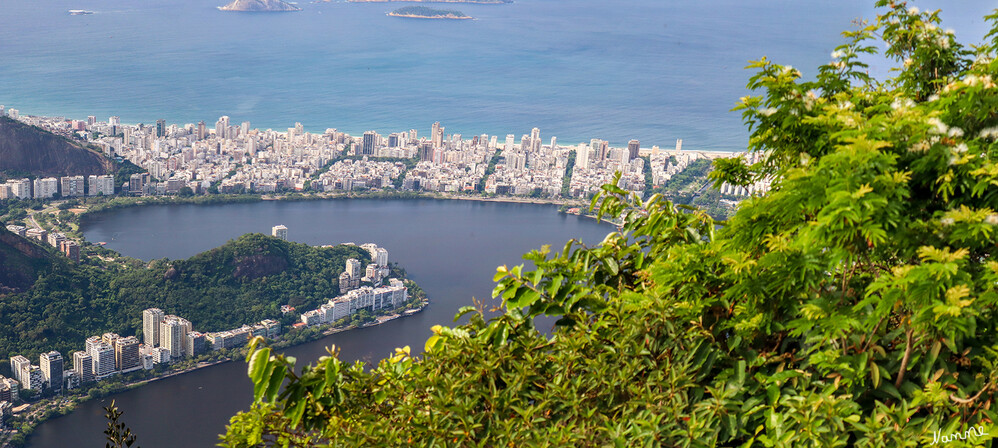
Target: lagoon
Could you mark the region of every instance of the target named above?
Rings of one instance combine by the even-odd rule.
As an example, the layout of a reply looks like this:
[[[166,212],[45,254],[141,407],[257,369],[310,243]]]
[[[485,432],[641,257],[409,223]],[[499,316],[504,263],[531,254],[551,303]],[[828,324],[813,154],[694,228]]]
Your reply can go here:
[[[519,264],[521,254],[549,243],[557,251],[572,237],[594,246],[614,227],[586,218],[557,213],[557,206],[428,199],[400,200],[353,199],[299,202],[267,201],[253,203],[210,205],[173,205],[126,208],[89,216],[81,227],[89,242],[106,241],[109,248],[140,259],[188,257],[248,232],[267,233],[272,226],[284,223],[289,229],[289,240],[315,245],[375,242],[388,250],[390,260],[401,264],[430,297],[430,305],[422,312],[377,326],[343,332],[284,351],[304,362],[314,362],[332,343],[341,348],[343,359],[376,362],[405,344],[420,352],[433,324],[450,325],[459,307],[472,304],[472,298],[489,298],[493,284],[491,278],[497,266]],[[237,360],[158,381],[105,399],[85,402],[72,413],[41,424],[29,440],[28,447],[102,446],[104,423],[102,408],[113,398],[125,413],[123,419],[139,437],[138,443],[145,447],[212,447],[231,415],[248,408],[253,396],[244,361]]]

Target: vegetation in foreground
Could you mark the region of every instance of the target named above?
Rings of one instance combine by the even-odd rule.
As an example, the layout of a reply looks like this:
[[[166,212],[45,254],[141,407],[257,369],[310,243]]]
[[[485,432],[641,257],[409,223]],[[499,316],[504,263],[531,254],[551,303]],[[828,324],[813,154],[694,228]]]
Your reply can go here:
[[[592,249],[570,241],[560,253],[545,249],[527,254],[537,269],[499,267],[494,295],[503,299],[505,313],[486,321],[482,309],[466,308],[469,324],[435,328],[419,358],[406,346],[371,369],[330,356],[303,368],[259,345],[248,357],[255,398],[252,408],[233,417],[222,439],[225,446],[501,446],[919,446],[958,432],[969,437],[946,445],[987,445],[998,431],[994,424],[998,350],[998,262],[992,259],[998,227],[998,60],[998,11],[987,18],[994,27],[984,44],[969,50],[939,26],[939,15],[882,0],[883,16],[853,32],[812,81],[802,81],[800,71],[761,60],[748,86],[761,95],[744,97],[739,107],[752,131],[750,148],[765,154],[761,163],[747,167],[737,160],[720,162],[712,178],[738,185],[772,174],[776,180],[769,196],[747,200],[722,227],[701,211],[684,212],[657,195],[642,201],[609,184],[595,202],[601,215],[623,218],[624,228]],[[876,52],[880,39],[899,66],[894,78],[881,82],[868,77],[861,56]],[[560,317],[554,333],[540,333],[532,318],[543,315]]]

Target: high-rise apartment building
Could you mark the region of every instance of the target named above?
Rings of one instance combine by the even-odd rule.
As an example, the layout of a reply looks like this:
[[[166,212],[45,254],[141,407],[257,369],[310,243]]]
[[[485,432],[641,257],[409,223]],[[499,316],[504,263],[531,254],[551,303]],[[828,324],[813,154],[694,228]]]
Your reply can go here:
[[[19,382],[23,382],[21,375],[26,368],[30,366],[30,361],[25,357],[21,355],[18,355],[11,357],[10,361],[13,378]]]
[[[581,143],[577,147],[576,152],[576,156],[575,167],[585,170],[588,170],[589,166],[589,162],[590,148]]]
[[[142,367],[141,357],[139,351],[139,340],[133,336],[115,339],[114,348],[116,369],[125,373],[141,369]]]
[[[143,341],[147,347],[155,347],[159,346],[160,340],[160,325],[165,315],[161,309],[155,308],[151,308],[143,311]]]
[[[189,321],[180,317],[172,315],[166,315],[163,320],[160,329],[160,346],[170,351],[171,359],[177,359],[184,356],[184,347],[187,335],[192,329]]]
[[[60,353],[55,351],[51,351],[40,355],[40,367],[42,374],[43,382],[47,383],[49,389],[55,392],[61,392],[63,384],[63,374],[64,366],[63,359]]]
[[[6,183],[10,186],[12,195],[20,199],[32,199],[32,180],[25,178],[22,179],[14,180],[10,180]]]
[[[283,225],[272,226],[272,236],[287,241],[288,235],[288,228]]]
[[[80,384],[87,384],[94,381],[94,374],[92,358],[86,351],[77,351],[73,353],[73,370],[80,379]]]
[[[113,347],[103,341],[100,336],[94,336],[86,339],[86,349],[92,360],[92,370],[96,381],[102,379],[115,373],[116,369],[115,360],[115,356]]]
[[[158,119],[156,122],[156,137],[165,137],[166,135],[166,121],[163,119]]]
[[[68,197],[85,196],[85,181],[84,176],[80,175],[78,176],[67,176],[61,178],[61,193],[63,197]]]
[[[114,194],[114,175],[90,175],[88,179],[87,196],[95,196],[100,195],[109,196]]]
[[[39,366],[31,365],[30,364],[24,368],[21,373],[22,380],[20,382],[22,389],[41,390],[44,388],[44,380],[42,372]]]
[[[223,139],[228,138],[229,118],[228,116],[223,116],[218,119],[215,126],[216,134],[216,138]]]
[[[442,135],[440,131],[441,127],[439,122],[434,122],[431,128],[431,133],[430,137],[433,148],[438,148],[441,142],[438,139],[438,135]]]
[[[191,330],[187,335],[185,342],[185,354],[188,356],[195,357],[207,352],[207,338],[205,334]]]
[[[351,258],[346,260],[346,272],[350,275],[352,279],[358,279],[362,276],[361,271],[362,267],[360,261],[356,259]]]
[[[628,148],[629,160],[633,160],[639,157],[640,144],[639,140],[633,139],[628,142]]]
[[[45,199],[53,197],[58,192],[59,184],[59,179],[52,177],[51,178],[35,179],[33,182],[34,198],[39,199]]]
[[[368,131],[363,134],[362,145],[362,155],[374,155],[375,146],[376,144],[377,134],[373,131]]]

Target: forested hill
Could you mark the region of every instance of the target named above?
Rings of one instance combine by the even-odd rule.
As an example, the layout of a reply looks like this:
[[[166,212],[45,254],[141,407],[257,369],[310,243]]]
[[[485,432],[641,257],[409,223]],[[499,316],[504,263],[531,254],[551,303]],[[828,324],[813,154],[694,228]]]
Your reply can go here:
[[[135,260],[131,265],[105,262],[91,256],[78,266],[55,257],[47,269],[25,271],[37,274],[34,286],[23,292],[0,295],[0,359],[6,359],[15,354],[23,354],[32,359],[43,351],[58,350],[65,356],[82,349],[85,337],[110,331],[125,335],[140,335],[142,310],[153,306],[187,318],[197,331],[217,331],[280,316],[279,306],[287,303],[304,310],[316,307],[327,298],[338,295],[338,275],[343,272],[346,259],[355,257],[365,264],[371,259],[367,251],[355,246],[320,248],[281,240],[260,234],[248,234],[228,242],[222,246],[184,260],[156,260],[146,265]]]
[[[14,234],[0,226],[0,294],[21,292],[32,286],[39,274],[49,268],[53,257],[49,252],[27,240]]]
[[[104,174],[113,173],[116,168],[114,163],[102,155],[87,149],[65,138],[44,130],[4,117],[0,117],[0,173],[9,176],[17,176],[32,175],[41,177],[54,176]]]

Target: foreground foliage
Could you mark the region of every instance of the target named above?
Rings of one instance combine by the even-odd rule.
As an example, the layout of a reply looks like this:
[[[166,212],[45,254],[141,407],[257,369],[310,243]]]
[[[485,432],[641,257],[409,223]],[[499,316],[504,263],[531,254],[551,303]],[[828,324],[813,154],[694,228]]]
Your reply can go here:
[[[335,353],[297,371],[294,361],[257,346],[247,360],[255,384],[253,408],[233,417],[222,442],[228,446],[396,446],[405,444],[479,446],[913,446],[933,444],[935,438],[981,426],[989,434],[946,445],[987,444],[996,433],[994,402],[998,373],[997,261],[992,258],[998,227],[998,92],[993,77],[998,77],[998,12],[987,19],[996,26],[983,46],[969,50],[940,28],[938,15],[882,0],[885,11],[875,22],[853,32],[812,81],[802,81],[800,71],[761,60],[748,86],[762,95],[743,98],[739,107],[752,131],[750,147],[765,156],[751,167],[736,159],[719,162],[712,177],[719,183],[745,184],[771,175],[774,187],[768,196],[747,200],[727,223],[716,223],[703,212],[681,210],[656,195],[644,201],[608,184],[596,201],[601,215],[622,219],[625,225],[593,249],[571,242],[560,252],[536,251],[525,256],[537,269],[500,267],[495,278],[506,312],[487,321],[481,309],[468,308],[469,323],[451,328],[436,327],[419,359],[406,346],[371,369],[340,361]],[[880,83],[866,75],[861,55],[875,52],[877,38],[886,41],[887,55],[901,65],[893,78]],[[549,336],[536,330],[533,317],[558,316],[558,328]]]

